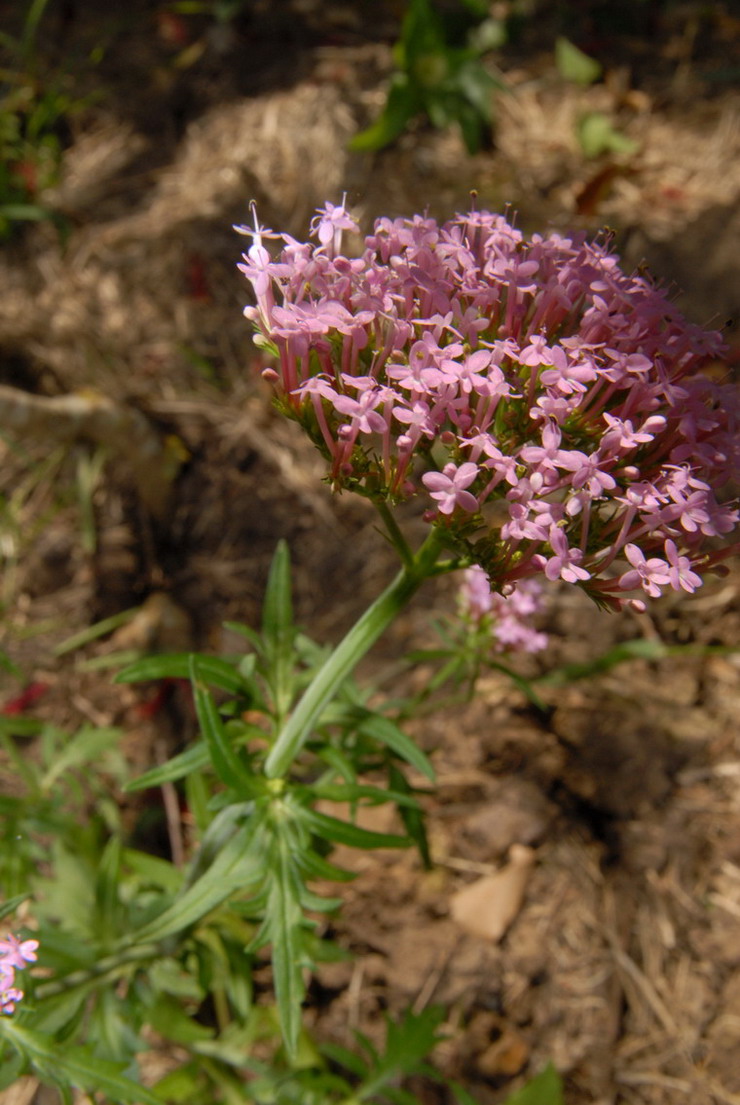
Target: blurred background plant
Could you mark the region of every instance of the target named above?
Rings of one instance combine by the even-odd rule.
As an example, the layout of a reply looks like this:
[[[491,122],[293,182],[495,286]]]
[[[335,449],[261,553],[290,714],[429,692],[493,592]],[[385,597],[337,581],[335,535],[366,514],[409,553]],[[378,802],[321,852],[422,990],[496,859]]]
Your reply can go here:
[[[473,153],[492,140],[494,93],[504,90],[504,83],[483,61],[484,56],[505,43],[505,23],[491,16],[488,0],[465,0],[442,7],[429,0],[408,0],[399,38],[392,52],[396,68],[382,113],[370,127],[355,136],[350,145],[353,150],[377,150],[393,142],[415,117],[425,113],[434,127],[443,128],[455,123],[459,126],[468,151]]]
[[[496,95],[513,92],[494,63],[494,52],[516,45],[528,23],[535,24],[539,6],[518,1],[494,5],[487,0],[407,0],[400,35],[392,50],[395,67],[384,108],[373,124],[351,139],[351,150],[379,150],[396,140],[416,118],[425,117],[439,130],[454,124],[458,125],[469,153],[474,154],[494,140]],[[637,145],[618,131],[607,113],[588,111],[579,119],[577,136],[585,157],[594,158],[604,153],[633,154]],[[561,78],[586,87],[603,79],[603,65],[583,51],[568,38],[560,34],[550,47]],[[564,26],[573,27],[572,13],[564,5],[559,21]],[[598,8],[592,13],[597,29],[604,22]],[[645,8],[638,0],[626,7]],[[583,34],[583,24],[573,29]]]
[[[43,191],[57,183],[63,149],[67,140],[69,119],[90,102],[88,97],[82,99],[75,96],[64,68],[49,64],[38,49],[38,30],[50,0],[33,0],[27,7],[20,26],[14,34],[6,30],[0,31],[0,240],[7,239],[25,222],[58,217],[43,203]]]

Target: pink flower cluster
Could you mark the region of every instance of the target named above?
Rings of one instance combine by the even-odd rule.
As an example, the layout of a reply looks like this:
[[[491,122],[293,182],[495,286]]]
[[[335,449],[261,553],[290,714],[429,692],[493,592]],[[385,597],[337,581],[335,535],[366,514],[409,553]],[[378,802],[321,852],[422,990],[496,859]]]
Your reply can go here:
[[[38,946],[38,942],[34,940],[20,941],[11,934],[4,938],[0,938],[0,1013],[5,1014],[11,1014],[14,1010],[15,1006],[23,997],[23,991],[15,987],[15,971],[26,967],[27,963],[36,961],[36,950]]]
[[[450,546],[470,562],[481,564],[497,587],[535,575],[579,584],[600,602],[619,608],[635,591],[654,598],[666,587],[693,591],[723,553],[704,551],[706,540],[725,536],[736,526],[738,512],[716,494],[738,471],[738,404],[735,392],[701,371],[722,353],[721,336],[689,324],[669,300],[641,274],[625,274],[605,244],[556,234],[527,238],[500,215],[474,210],[441,225],[429,217],[377,221],[360,258],[341,254],[342,233],[359,229],[342,205],[327,204],[311,225],[315,244],[260,229],[236,228],[253,239],[240,268],[252,285],[257,305],[244,311],[280,365],[267,371],[284,410],[299,421],[327,458],[331,484],[392,501],[427,495],[427,520],[447,531]],[[284,248],[274,260],[263,243],[267,237],[280,237]]]
[[[490,631],[494,649],[500,652],[538,652],[547,647],[548,641],[547,635],[534,629],[531,619],[543,610],[541,584],[535,579],[527,579],[512,587],[507,588],[504,594],[492,591],[487,575],[480,566],[475,565],[467,569],[463,574],[459,597],[460,612],[464,620],[477,628],[485,628]]]

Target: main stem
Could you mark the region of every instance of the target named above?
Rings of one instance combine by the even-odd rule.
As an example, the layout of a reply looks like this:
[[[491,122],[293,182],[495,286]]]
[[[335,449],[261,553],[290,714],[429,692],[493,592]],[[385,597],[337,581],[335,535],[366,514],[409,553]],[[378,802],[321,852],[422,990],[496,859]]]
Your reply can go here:
[[[408,561],[398,575],[365,612],[336,647],[315,676],[282,729],[265,762],[265,773],[268,778],[284,777],[299,753],[325,707],[330,701],[343,681],[405,606],[424,581],[432,574],[443,545],[442,536],[436,528],[432,530],[417,553]]]

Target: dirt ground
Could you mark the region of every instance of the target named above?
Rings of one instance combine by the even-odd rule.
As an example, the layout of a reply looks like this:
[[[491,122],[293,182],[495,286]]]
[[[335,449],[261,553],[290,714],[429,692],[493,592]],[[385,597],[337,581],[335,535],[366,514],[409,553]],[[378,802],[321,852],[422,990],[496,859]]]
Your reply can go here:
[[[0,552],[4,560],[0,644],[43,690],[33,713],[73,727],[83,720],[123,726],[130,758],[143,767],[176,721],[171,709],[145,718],[138,689],[112,686],[105,656],[123,649],[223,648],[225,618],[255,623],[269,560],[278,538],[288,538],[295,563],[298,618],[318,640],[335,640],[395,569],[365,503],[331,499],[309,445],[272,411],[242,312],[248,290],[234,268],[242,245],[231,229],[255,198],[265,224],[301,236],[316,206],[343,194],[365,227],[378,214],[452,213],[477,189],[480,206],[515,209],[524,229],[611,226],[627,265],[646,260],[660,280],[683,290],[684,309],[695,321],[729,326],[726,374],[737,369],[740,259],[740,23],[729,4],[654,5],[659,15],[628,33],[599,38],[592,3],[570,5],[588,31],[580,43],[607,63],[605,81],[586,90],[561,80],[552,58],[556,4],[495,59],[509,90],[499,97],[493,146],[471,157],[456,134],[415,126],[392,148],[377,154],[349,153],[346,142],[381,108],[399,5],[261,0],[224,25],[204,16],[173,20],[169,8],[140,2],[116,16],[103,3],[50,5],[46,47],[79,62],[76,81],[92,100],[72,121],[60,182],[43,199],[65,218],[63,235],[51,224],[34,224],[0,253],[0,382],[43,396],[101,393],[147,415],[179,469],[169,510],[157,520],[143,508],[125,456],[102,464],[100,450],[39,439],[2,441]],[[434,868],[425,872],[414,854],[341,857],[359,870],[335,930],[353,961],[323,966],[312,987],[308,1015],[317,1034],[347,1044],[355,1026],[376,1034],[385,1011],[445,1004],[448,1038],[434,1058],[484,1105],[495,1105],[552,1059],[565,1080],[567,1105],[739,1105],[740,1089],[740,670],[738,644],[740,573],[735,569],[684,602],[666,597],[643,616],[599,614],[578,591],[554,588],[545,622],[552,646],[522,670],[535,675],[564,662],[586,661],[616,642],[642,638],[687,647],[660,661],[631,660],[594,679],[540,687],[547,709],[537,712],[503,676],[485,678],[473,703],[417,723],[416,736],[433,757],[440,783],[427,802]],[[506,932],[495,941],[467,931],[454,906],[459,890],[499,871],[509,877],[524,854],[520,888]],[[637,146],[633,155],[585,159],[574,126],[586,110],[604,111]],[[403,647],[424,642],[430,613],[451,607],[451,591],[428,589],[373,658],[379,668]],[[142,603],[142,613],[117,634],[55,657],[53,647],[98,620]],[[418,1085],[419,1102],[442,1102],[439,1092]],[[97,65],[82,63],[101,41],[106,46]]]

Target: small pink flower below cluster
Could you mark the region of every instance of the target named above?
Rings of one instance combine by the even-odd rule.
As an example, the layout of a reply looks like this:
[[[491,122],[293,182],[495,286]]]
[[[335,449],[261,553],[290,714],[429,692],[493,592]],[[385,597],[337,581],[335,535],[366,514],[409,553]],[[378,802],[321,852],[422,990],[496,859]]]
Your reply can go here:
[[[542,588],[536,579],[525,580],[511,588],[508,594],[504,595],[492,591],[485,571],[478,565],[465,570],[459,594],[459,604],[462,617],[477,627],[484,626],[490,628],[494,650],[501,652],[539,652],[548,646],[547,634],[536,630],[532,624],[532,619],[543,611]]]
[[[7,1015],[13,1012],[17,1003],[23,998],[23,991],[15,986],[15,972],[26,967],[28,963],[37,961],[36,951],[38,947],[38,942],[34,940],[19,941],[15,936],[9,934],[5,937],[0,939],[0,1012]]]

